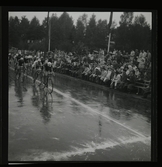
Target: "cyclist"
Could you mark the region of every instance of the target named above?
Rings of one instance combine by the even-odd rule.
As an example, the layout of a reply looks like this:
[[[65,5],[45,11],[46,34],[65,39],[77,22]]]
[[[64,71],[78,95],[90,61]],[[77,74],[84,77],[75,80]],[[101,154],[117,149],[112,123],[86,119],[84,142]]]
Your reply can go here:
[[[55,75],[53,70],[52,59],[53,58],[50,58],[46,60],[44,64],[44,80],[47,87],[48,87],[48,79],[47,81],[48,75],[53,74]]]
[[[24,69],[24,59],[22,55],[20,59],[18,59],[17,68],[17,73],[19,74],[18,79],[22,73]]]
[[[16,73],[18,69],[18,61],[20,60],[21,56],[20,54],[16,54],[14,58],[14,64]]]
[[[38,60],[35,60],[32,66],[34,74],[33,77],[34,80],[33,81],[34,84],[36,80],[41,72],[42,68],[42,66],[41,59],[36,59]]]
[[[11,65],[12,60],[12,56],[10,52],[8,55],[9,66],[10,65]]]
[[[24,58],[24,69],[27,70],[28,70],[29,66],[29,60],[27,55],[25,55]]]

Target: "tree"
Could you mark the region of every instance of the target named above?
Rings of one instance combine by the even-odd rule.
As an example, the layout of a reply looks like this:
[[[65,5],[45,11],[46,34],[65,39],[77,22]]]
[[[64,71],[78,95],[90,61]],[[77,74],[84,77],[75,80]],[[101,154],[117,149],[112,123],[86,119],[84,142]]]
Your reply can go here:
[[[60,32],[59,31],[59,26],[58,19],[59,19],[56,14],[54,15],[52,15],[50,19],[51,25],[51,50],[55,50],[54,49],[59,47],[58,42],[60,40],[59,37]]]
[[[90,19],[87,26],[86,33],[86,44],[91,51],[95,49],[96,49],[96,16],[93,14]]]
[[[131,49],[131,37],[130,39],[131,33],[132,33],[131,28],[133,17],[133,12],[123,12],[123,13],[120,18],[121,18],[120,23],[119,21],[120,26],[116,29],[115,37],[114,38],[116,46],[117,49],[122,50],[130,51]]]
[[[81,19],[80,17],[77,21],[76,28],[75,41],[76,45],[78,42],[84,42],[85,32],[85,28],[84,24]]]
[[[39,21],[36,17],[37,16],[34,16],[30,23],[29,27],[28,36],[29,40],[41,40],[43,35],[41,29],[41,27]]]
[[[136,25],[137,24],[143,27],[149,26],[149,25],[146,21],[146,17],[145,19],[144,15],[141,14],[140,16],[136,16],[134,20],[134,23],[132,24]]]
[[[58,22],[59,26],[59,30],[58,49],[63,50],[68,52],[71,51],[72,47],[71,35],[73,27],[73,21],[71,17],[70,17],[68,13],[65,12],[59,17]]]
[[[122,12],[124,13],[120,16],[121,20],[119,23],[121,25],[130,26],[128,25],[132,24],[133,14],[133,12]]]
[[[96,48],[98,49],[102,48],[100,49],[105,49],[107,46],[107,42],[108,42],[107,40],[108,30],[107,26],[108,28],[107,22],[106,20],[102,20],[100,19],[97,24],[96,29]]]
[[[22,16],[20,20],[19,29],[20,36],[19,45],[18,44],[20,50],[21,49],[28,49],[28,42],[27,44],[28,36],[29,24],[29,20],[25,17],[27,16]]]
[[[115,39],[114,37],[116,49],[125,50],[129,52],[133,49],[140,49],[144,50],[143,49],[147,50],[148,48],[150,51],[151,47],[151,32],[150,27],[147,23],[145,18],[143,15],[137,16],[135,18],[133,23],[132,24],[133,14],[123,14],[121,17],[120,25],[115,31]]]
[[[132,46],[133,48],[137,48],[143,50],[143,49],[148,50],[146,49],[151,50],[151,34],[150,25],[146,22],[146,18],[141,14],[140,16],[136,16],[133,23],[132,28],[132,34],[131,32],[132,36]]]
[[[47,20],[48,22],[47,17],[45,17],[44,20],[43,20],[41,25],[42,29],[42,36],[45,38],[47,35],[47,27],[48,29],[47,24]]]
[[[17,48],[19,43],[20,37],[20,31],[19,24],[20,26],[20,21],[16,15],[16,17],[12,17],[12,15],[9,19],[9,47],[15,47]]]
[[[21,19],[19,26],[20,30],[20,36],[22,40],[28,40],[28,34],[29,24],[29,20],[25,17],[27,16],[22,16]]]

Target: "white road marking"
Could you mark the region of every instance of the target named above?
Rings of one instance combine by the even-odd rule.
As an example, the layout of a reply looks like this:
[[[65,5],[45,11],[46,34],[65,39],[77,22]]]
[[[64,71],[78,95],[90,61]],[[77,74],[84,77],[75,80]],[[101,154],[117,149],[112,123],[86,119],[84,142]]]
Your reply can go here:
[[[55,88],[53,88],[53,92],[54,91],[59,94],[65,97],[70,99],[76,103],[87,109],[92,112],[103,116],[105,118],[113,122],[114,122],[119,125],[125,128],[126,129],[127,129],[133,132],[139,136],[143,137],[144,138],[148,138],[148,136],[146,136],[127,126],[126,126],[119,122],[106,115],[102,114],[96,110],[91,108],[91,107],[88,106],[77,100],[62,92]],[[31,76],[27,75],[27,77],[33,80],[33,78]],[[42,83],[38,80],[36,80],[37,83]],[[51,85],[49,88],[52,89]],[[10,67],[13,71],[14,69]]]

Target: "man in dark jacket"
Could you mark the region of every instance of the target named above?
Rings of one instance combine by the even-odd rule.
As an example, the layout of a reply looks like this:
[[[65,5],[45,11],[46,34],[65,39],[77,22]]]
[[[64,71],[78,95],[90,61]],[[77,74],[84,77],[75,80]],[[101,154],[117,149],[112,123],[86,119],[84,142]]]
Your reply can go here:
[[[127,90],[130,94],[133,89],[134,84],[135,86],[136,79],[135,72],[133,69],[130,73],[130,75],[128,79],[128,81]]]
[[[128,91],[130,94],[131,89],[132,91],[133,85],[134,85],[136,81],[135,72],[133,69],[128,76],[126,81],[123,87],[124,91]]]

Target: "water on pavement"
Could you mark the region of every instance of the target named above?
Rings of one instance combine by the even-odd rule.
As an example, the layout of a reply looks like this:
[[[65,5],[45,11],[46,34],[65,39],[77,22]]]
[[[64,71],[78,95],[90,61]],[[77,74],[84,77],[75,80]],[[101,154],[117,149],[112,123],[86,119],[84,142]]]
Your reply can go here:
[[[57,74],[54,79],[54,90],[51,98],[50,94],[46,99],[43,94],[45,92],[37,85],[33,87],[31,78],[26,78],[24,84],[15,79],[13,70],[9,70],[9,120],[8,157],[9,161],[151,161],[151,105],[150,101],[128,95],[112,90],[105,90],[92,84],[76,79]]]

